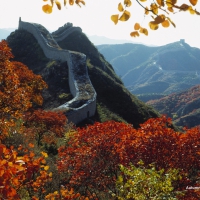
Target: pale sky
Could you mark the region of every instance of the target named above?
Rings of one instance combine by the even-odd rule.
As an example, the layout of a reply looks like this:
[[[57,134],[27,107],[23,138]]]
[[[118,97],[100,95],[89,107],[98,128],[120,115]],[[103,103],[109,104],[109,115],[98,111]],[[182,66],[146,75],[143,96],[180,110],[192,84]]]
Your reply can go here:
[[[191,46],[200,48],[200,16],[192,15],[188,12],[183,12],[170,15],[171,20],[176,24],[176,29],[172,25],[168,28],[161,27],[155,31],[149,29],[149,36],[142,35],[136,38],[132,38],[129,33],[133,31],[133,26],[137,21],[143,27],[148,27],[148,23],[151,19],[150,15],[144,18],[143,9],[139,6],[135,0],[132,0],[132,6],[128,9],[131,13],[131,17],[128,22],[120,22],[116,25],[112,22],[110,18],[112,14],[118,14],[119,12],[117,8],[119,2],[123,2],[123,0],[85,0],[86,4],[80,8],[76,5],[72,6],[68,6],[60,11],[59,12],[55,6],[53,13],[49,15],[42,12],[42,5],[46,4],[41,0],[0,0],[0,28],[17,28],[19,17],[21,17],[23,21],[38,23],[46,27],[49,31],[55,30],[66,23],[71,22],[75,26],[81,27],[84,33],[88,35],[97,35],[115,39],[123,39],[130,40],[134,42],[141,42],[145,44],[159,45],[163,45],[184,39],[186,43],[187,43]],[[182,3],[188,3],[190,0],[178,0]],[[200,2],[196,9],[200,12]]]

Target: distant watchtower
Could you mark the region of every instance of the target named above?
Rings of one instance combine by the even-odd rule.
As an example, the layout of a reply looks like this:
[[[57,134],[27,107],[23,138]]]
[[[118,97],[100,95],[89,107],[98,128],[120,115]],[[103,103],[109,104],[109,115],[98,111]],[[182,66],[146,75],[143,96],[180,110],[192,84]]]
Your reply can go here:
[[[185,43],[185,39],[180,39],[181,44],[182,43]]]

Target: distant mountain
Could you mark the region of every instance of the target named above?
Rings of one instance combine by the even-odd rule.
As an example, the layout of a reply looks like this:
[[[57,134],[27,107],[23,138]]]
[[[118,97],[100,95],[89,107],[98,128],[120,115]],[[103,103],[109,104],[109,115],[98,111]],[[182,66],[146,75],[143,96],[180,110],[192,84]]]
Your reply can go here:
[[[111,63],[114,69],[117,74],[121,79],[126,87],[134,94],[139,95],[159,94],[166,95],[175,92],[181,91],[191,87],[195,85],[200,84],[200,49],[191,47],[182,40],[166,45],[158,47],[152,47],[139,44],[131,44],[105,45],[101,45],[97,46],[98,50],[102,53],[107,61]]]
[[[58,43],[61,48],[84,53],[87,57],[87,63],[89,76],[97,94],[97,102],[96,115],[90,120],[103,122],[109,120],[122,121],[130,123],[135,127],[139,127],[140,124],[152,117],[157,117],[158,113],[149,106],[146,105],[128,91],[114,71],[112,66],[106,61],[96,48],[90,41],[85,34],[79,31],[75,31]],[[16,30],[6,39],[13,52],[15,60],[20,61],[27,65],[34,73],[41,74],[49,86],[47,90],[43,93],[44,99],[43,109],[52,109],[70,100],[72,97],[69,91],[68,78],[68,68],[67,63],[51,59],[47,59],[37,41],[32,34],[24,30]]]
[[[0,40],[5,39],[10,35],[10,33],[14,31],[16,29],[14,28],[8,28],[6,29],[0,29]]]
[[[147,104],[151,106],[163,114],[166,114],[173,119],[174,123],[178,126],[186,126],[189,128],[199,125],[200,125],[200,106],[199,108],[200,102],[200,85],[197,85],[185,91],[177,93],[174,93],[162,98],[155,100],[148,101]]]

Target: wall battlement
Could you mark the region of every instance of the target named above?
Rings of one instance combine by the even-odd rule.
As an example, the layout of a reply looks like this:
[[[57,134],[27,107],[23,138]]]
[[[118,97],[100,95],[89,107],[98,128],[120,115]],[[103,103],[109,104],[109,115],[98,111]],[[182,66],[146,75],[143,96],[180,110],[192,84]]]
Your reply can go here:
[[[89,77],[87,68],[86,63],[86,56],[82,53],[70,51],[63,49],[62,50],[53,37],[46,28],[39,24],[23,22],[20,17],[18,29],[22,29],[27,31],[33,35],[37,40],[43,51],[46,57],[52,59],[59,60],[63,62],[67,61],[69,74],[69,81],[70,91],[74,97],[71,101],[65,103],[57,108],[52,109],[58,111],[63,111],[65,112],[69,122],[72,122],[76,124],[94,115],[96,110],[96,97],[97,95],[95,90],[93,87]],[[62,34],[58,37],[62,40],[65,38],[75,30],[82,31],[79,27],[68,27],[66,30],[62,30]]]

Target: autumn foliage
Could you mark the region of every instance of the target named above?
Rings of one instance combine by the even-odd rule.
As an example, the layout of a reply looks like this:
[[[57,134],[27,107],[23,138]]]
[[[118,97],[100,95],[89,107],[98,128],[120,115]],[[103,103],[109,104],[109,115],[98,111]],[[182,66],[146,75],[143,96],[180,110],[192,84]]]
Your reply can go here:
[[[42,105],[42,100],[41,91],[48,86],[46,84],[42,79],[41,75],[36,75],[23,64],[19,62],[11,61],[13,57],[11,50],[7,44],[5,40],[0,43],[0,68],[1,72],[0,77],[0,99],[1,97],[0,108],[1,118],[7,115],[10,115],[18,117],[20,116],[20,114],[27,110],[31,107],[33,102]]]
[[[13,147],[7,148],[5,145],[1,144],[0,147],[0,185],[0,199],[24,199],[20,195],[20,191],[25,190],[27,191],[27,196],[33,197],[39,192],[43,192],[43,187],[47,181],[51,180],[51,173],[48,173],[49,166],[45,166],[46,162],[45,157],[48,156],[44,153],[41,157],[35,157],[35,154],[27,149],[23,149],[24,153],[27,152],[23,156],[19,156],[17,151]],[[22,149],[20,147],[20,152]]]
[[[63,137],[64,129],[65,126],[67,122],[67,120],[66,116],[62,113],[49,111],[45,111],[40,109],[36,110],[34,110],[33,113],[27,113],[25,117],[26,125],[29,131],[33,133],[32,137],[36,140],[38,145],[40,145],[42,142],[48,144],[55,144],[56,142],[56,138],[61,137]]]
[[[10,128],[14,126],[16,119],[22,118],[24,112],[31,108],[33,102],[34,103],[41,105],[43,100],[42,101],[41,91],[47,87],[46,83],[42,80],[42,76],[36,75],[23,64],[19,62],[11,61],[13,57],[11,50],[7,44],[5,40],[0,43],[0,90],[0,133],[1,131],[0,139],[7,135]]]
[[[130,162],[137,166],[137,164],[140,160],[143,160],[145,167],[154,162],[157,169],[163,169],[167,170],[171,168],[179,169],[184,178],[179,183],[175,189],[182,191],[189,185],[199,185],[198,180],[198,170],[200,166],[200,156],[199,152],[200,148],[200,130],[196,128],[188,130],[184,133],[177,132],[170,128],[171,124],[170,120],[163,116],[162,118],[155,119],[151,119],[141,125],[140,129],[136,130],[131,125],[112,121],[103,123],[96,123],[83,129],[78,129],[78,133],[70,140],[68,146],[59,149],[59,156],[58,167],[60,171],[68,171],[69,175],[69,183],[74,186],[78,186],[81,188],[89,188],[89,190],[95,192],[102,191],[115,193],[115,182],[119,173],[119,164],[126,166],[128,166]],[[192,193],[193,197],[198,199],[194,190]]]

